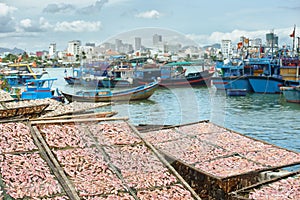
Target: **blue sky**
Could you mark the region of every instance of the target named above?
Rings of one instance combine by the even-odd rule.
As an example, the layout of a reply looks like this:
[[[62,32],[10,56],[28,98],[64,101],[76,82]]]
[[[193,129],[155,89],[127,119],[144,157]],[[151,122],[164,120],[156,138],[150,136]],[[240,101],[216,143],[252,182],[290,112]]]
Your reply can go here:
[[[217,43],[224,39],[230,39],[236,43],[242,35],[253,39],[260,37],[265,41],[265,34],[273,30],[275,34],[279,36],[279,44],[292,45],[292,40],[289,36],[296,24],[296,36],[300,37],[300,0],[253,0],[249,1],[235,0],[189,0],[185,1],[173,0],[153,0],[149,1],[143,0],[75,0],[70,1],[62,0],[43,0],[39,1],[23,0],[0,0],[0,47],[12,48],[17,47],[28,51],[47,50],[50,43],[56,43],[58,50],[64,50],[67,46],[67,42],[73,40],[81,40],[83,44],[87,42],[93,42],[97,45],[121,34],[128,32],[127,37],[147,37],[133,31],[153,27],[178,33],[184,37],[191,40],[200,46]],[[150,38],[153,33],[148,31]]]

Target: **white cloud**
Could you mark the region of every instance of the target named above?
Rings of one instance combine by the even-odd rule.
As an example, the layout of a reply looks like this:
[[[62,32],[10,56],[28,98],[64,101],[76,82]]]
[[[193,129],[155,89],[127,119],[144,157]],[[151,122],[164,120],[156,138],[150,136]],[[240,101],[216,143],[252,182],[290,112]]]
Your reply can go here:
[[[76,9],[75,8],[72,4],[59,3],[61,4],[50,3],[52,4],[48,4],[43,10],[43,12],[53,13],[66,12]]]
[[[108,4],[113,5],[117,5],[129,2],[130,1],[132,0],[109,0]]]
[[[45,31],[45,30],[41,28],[41,24],[35,20],[33,20],[26,18],[28,19],[22,19],[18,24],[16,27],[16,31],[19,32],[41,32]]]
[[[50,24],[44,17],[40,17],[39,21],[40,27],[42,30],[51,30],[53,27],[54,26]]]
[[[144,18],[153,19],[153,18],[157,19],[162,15],[156,10],[149,10],[151,11],[142,12],[136,15],[135,16],[139,18]]]
[[[250,31],[238,30],[234,30],[231,32],[214,32],[209,35],[203,35],[189,34],[185,35],[190,39],[193,40],[202,46],[204,45],[208,45],[216,43],[221,43],[222,39],[230,40],[234,43],[236,43],[240,41],[240,37],[244,36],[248,38],[253,39],[259,38],[263,40],[263,43],[266,39],[266,34],[271,32],[272,30],[279,38],[279,44],[286,43],[291,43],[292,40],[289,35],[293,32],[293,28],[280,28],[282,29],[268,30],[262,30]],[[297,36],[297,32],[296,30],[296,34]]]
[[[60,22],[56,23],[54,30],[54,31],[61,32],[94,32],[100,30],[101,26],[101,22],[100,21],[90,22],[85,21],[81,20],[77,20],[77,21],[68,22],[64,21],[65,22]]]
[[[32,27],[32,24],[30,19],[24,19],[20,21],[20,26],[24,28],[28,28]]]
[[[7,5],[3,3],[0,3],[0,17],[3,17],[8,15],[12,13],[16,10],[17,10],[17,8],[10,6]]]
[[[85,7],[79,10],[80,13],[85,14],[94,14],[100,12],[103,6],[107,3],[108,3],[108,0],[97,0],[95,3],[95,4]]]

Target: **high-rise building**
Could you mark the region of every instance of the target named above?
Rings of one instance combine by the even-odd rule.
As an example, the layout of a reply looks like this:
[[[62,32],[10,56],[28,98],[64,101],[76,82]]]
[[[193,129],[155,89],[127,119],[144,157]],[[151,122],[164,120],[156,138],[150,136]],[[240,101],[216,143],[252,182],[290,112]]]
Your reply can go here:
[[[72,40],[74,41],[70,41],[68,42],[68,46],[67,53],[68,53],[74,56],[79,55],[80,55],[80,51],[81,41],[77,40]]]
[[[135,37],[135,51],[142,49],[141,48],[141,38],[139,37]]]
[[[271,33],[267,33],[266,36],[266,42],[268,47],[278,47],[278,36],[272,32]]]
[[[162,35],[154,34],[153,37],[153,45],[156,46],[160,44],[161,42],[162,44]]]
[[[52,57],[55,55],[56,55],[56,43],[51,43],[49,46],[49,56]]]
[[[232,44],[231,40],[222,40],[221,45],[221,51],[224,59],[225,58],[230,58],[230,56],[232,53]]]
[[[122,40],[118,39],[115,39],[115,41],[116,51],[120,51],[121,50],[123,45]]]

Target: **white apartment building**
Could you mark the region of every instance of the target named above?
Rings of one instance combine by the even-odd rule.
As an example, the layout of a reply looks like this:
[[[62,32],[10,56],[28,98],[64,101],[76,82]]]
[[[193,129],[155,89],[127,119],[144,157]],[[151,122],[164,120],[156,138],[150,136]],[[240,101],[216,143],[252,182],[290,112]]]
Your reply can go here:
[[[51,43],[49,46],[49,57],[52,58],[56,56],[56,43]]]
[[[232,44],[231,40],[222,40],[221,43],[221,51],[223,56],[223,60],[225,58],[230,58],[230,54],[231,56],[233,52],[232,49]]]
[[[83,51],[85,53],[86,59],[87,60],[91,60],[95,54],[95,46],[80,46],[80,54],[77,55],[81,55]]]
[[[80,55],[80,51],[81,41],[77,40],[72,40],[74,41],[70,41],[68,42],[68,46],[67,53],[68,53],[74,56],[79,55]]]

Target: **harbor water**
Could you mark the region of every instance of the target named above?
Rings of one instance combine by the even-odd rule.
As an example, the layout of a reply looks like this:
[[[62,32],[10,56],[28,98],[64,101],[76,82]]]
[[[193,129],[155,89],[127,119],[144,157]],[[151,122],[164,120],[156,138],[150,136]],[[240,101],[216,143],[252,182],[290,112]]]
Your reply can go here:
[[[141,124],[177,125],[204,120],[209,120],[217,124],[251,137],[256,138],[281,147],[300,152],[300,105],[285,102],[283,96],[279,94],[274,95],[268,94],[248,94],[244,96],[229,97],[223,92],[216,91],[213,87],[208,88],[204,87],[198,87],[194,88],[188,87],[182,88],[160,88],[147,100],[132,102],[117,103],[106,109],[112,110],[118,112],[118,117],[125,116],[129,117],[130,122],[136,125]],[[74,93],[79,90],[86,89],[77,85],[73,86],[69,85],[64,81],[64,68],[47,68],[48,75],[43,77],[56,77],[58,80],[54,83],[53,87],[68,93]],[[68,76],[72,74],[72,69],[67,69]],[[42,69],[34,69],[37,71]]]

